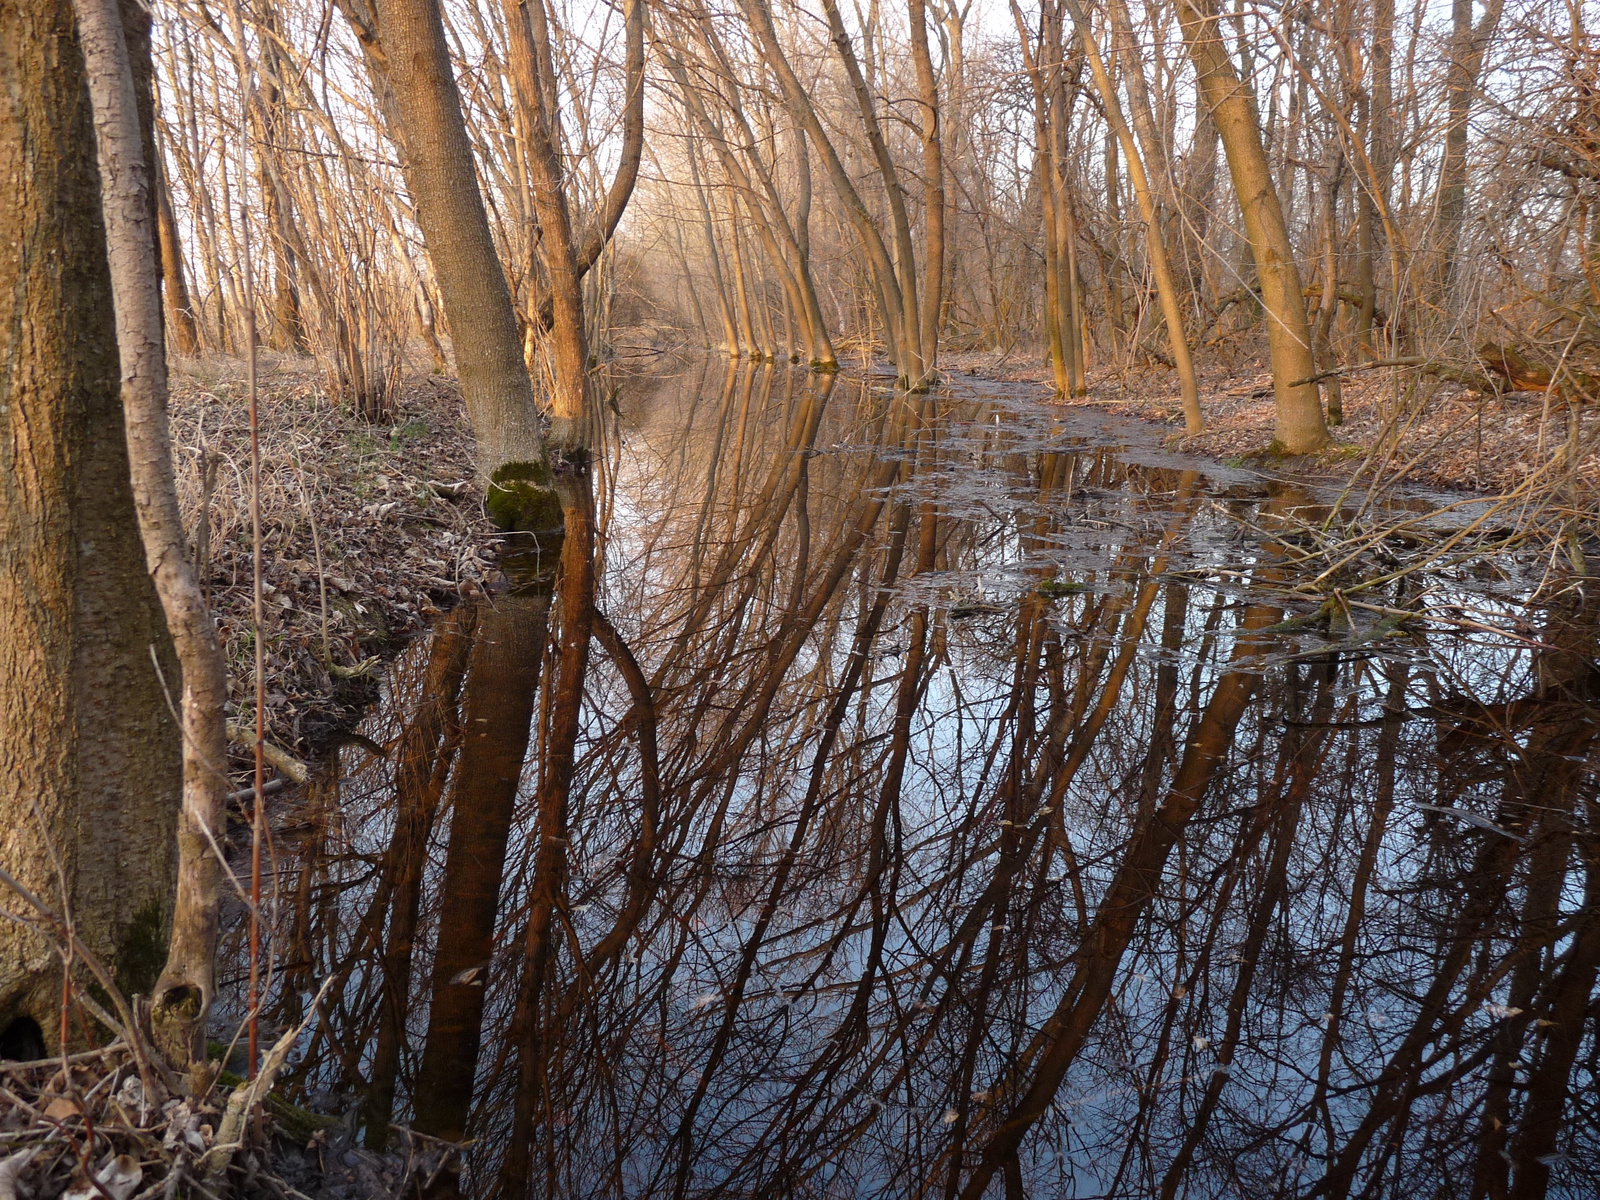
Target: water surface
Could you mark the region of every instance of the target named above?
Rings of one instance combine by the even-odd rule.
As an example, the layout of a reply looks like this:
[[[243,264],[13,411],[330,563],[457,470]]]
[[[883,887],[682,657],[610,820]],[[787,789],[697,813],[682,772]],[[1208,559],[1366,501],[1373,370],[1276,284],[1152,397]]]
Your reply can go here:
[[[381,702],[318,780],[279,813],[276,1024],[295,1022],[323,978],[336,980],[295,1068],[294,1095],[347,1118],[371,1145],[395,1122],[473,1145],[460,1187],[469,1196],[762,1197],[1591,1196],[1600,1173],[1593,996],[1600,953],[1595,588],[1548,563],[1430,554],[1454,517],[1426,520],[1427,502],[1378,516],[1413,527],[1328,554],[1321,547],[1360,498],[1180,457],[1105,414],[1049,408],[997,384],[898,398],[878,380],[693,362],[624,386],[590,492],[568,488],[569,542],[516,557],[508,590],[449,614],[394,665]]]

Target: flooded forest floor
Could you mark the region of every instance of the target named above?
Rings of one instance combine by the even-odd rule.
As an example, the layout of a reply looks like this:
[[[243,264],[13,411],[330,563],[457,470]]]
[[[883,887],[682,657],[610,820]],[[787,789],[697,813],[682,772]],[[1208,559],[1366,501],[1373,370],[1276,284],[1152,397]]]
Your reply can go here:
[[[296,754],[314,755],[342,736],[377,695],[383,660],[461,599],[478,597],[493,574],[498,537],[483,513],[481,490],[474,476],[472,434],[455,380],[435,374],[408,375],[390,414],[375,422],[327,399],[325,380],[308,359],[263,353],[261,371],[264,567],[268,620],[269,736]],[[944,356],[947,387],[957,395],[972,382],[1021,385],[1023,394],[1055,406],[1097,408],[1147,426],[1151,445],[1233,466],[1263,467],[1332,482],[1484,495],[1515,494],[1537,476],[1535,491],[1592,511],[1600,501],[1600,406],[1579,411],[1522,394],[1490,399],[1449,383],[1421,388],[1398,423],[1394,381],[1377,372],[1343,382],[1344,418],[1328,451],[1312,458],[1276,463],[1266,456],[1274,422],[1270,376],[1260,362],[1206,370],[1201,379],[1206,432],[1186,437],[1173,374],[1154,363],[1147,372],[1094,371],[1087,396],[1070,401],[1052,395],[1048,368],[1032,352],[971,352]],[[235,704],[253,695],[247,393],[243,361],[216,358],[182,362],[173,379],[173,422],[181,498],[191,529],[206,529],[208,546],[202,563],[227,646]],[[1582,449],[1577,455],[1559,453],[1569,437]]]
[[[1333,443],[1323,454],[1293,464],[1292,471],[1342,479],[1486,494],[1511,493],[1537,475],[1548,487],[1565,475],[1593,503],[1600,495],[1600,406],[1571,407],[1562,399],[1523,391],[1488,397],[1456,383],[1423,378],[1408,370],[1382,370],[1353,375],[1341,382],[1344,422],[1331,428]],[[1243,360],[1231,367],[1213,366],[1200,372],[1201,403],[1207,427],[1200,435],[1186,436],[1175,374],[1157,364],[1127,372],[1107,368],[1091,372],[1087,397],[1056,403],[1104,408],[1161,427],[1167,447],[1223,461],[1263,463],[1274,432],[1272,380],[1264,362]],[[1049,368],[1034,356],[973,353],[945,357],[946,370],[995,380],[1051,386]],[[1580,448],[1576,455],[1561,454],[1569,439]]]
[[[471,1146],[462,1159],[430,1169],[446,1196],[959,1196],[1275,1198],[1472,1194],[1565,1196],[1600,1174],[1593,997],[1600,970],[1600,610],[1592,481],[1579,472],[1597,430],[1577,413],[1575,453],[1478,493],[1354,476],[1366,448],[1302,462],[1263,462],[1266,431],[1207,387],[1219,442],[1196,448],[1131,404],[1053,404],[1039,381],[997,379],[1005,363],[956,360],[938,391],[908,398],[877,370],[828,375],[708,357],[639,356],[632,373],[609,367],[591,473],[570,494],[560,564],[500,543],[482,521],[459,398],[444,379],[411,382],[386,420],[367,423],[329,406],[305,368],[270,370],[262,397],[272,739],[317,765],[270,806],[270,977],[261,1005],[264,1038],[303,1031],[279,1094],[324,1132],[288,1147],[319,1175],[293,1187],[321,1198],[377,1194],[398,1141]],[[237,677],[250,686],[249,555],[238,380],[196,367],[178,404],[185,471]],[[211,1036],[225,1044],[244,1020],[248,922],[229,912]],[[1400,440],[1383,461],[1442,463],[1441,444]],[[403,1162],[392,1195],[418,1182]]]

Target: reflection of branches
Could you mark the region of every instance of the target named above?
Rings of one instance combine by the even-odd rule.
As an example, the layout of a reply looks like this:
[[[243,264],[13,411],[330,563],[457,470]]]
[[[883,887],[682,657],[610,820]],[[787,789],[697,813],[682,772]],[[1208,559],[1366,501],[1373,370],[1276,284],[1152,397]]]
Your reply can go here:
[[[658,395],[618,454],[619,484],[598,579],[566,559],[552,622],[489,635],[502,610],[481,609],[458,708],[460,748],[424,734],[445,627],[401,665],[369,731],[405,761],[410,738],[437,748],[416,760],[446,788],[424,837],[408,831],[409,785],[377,759],[348,765],[339,805],[308,809],[293,944],[340,980],[301,1074],[312,1088],[381,1084],[431,1132],[478,1138],[475,1190],[617,1196],[980,1192],[993,1174],[1036,1194],[1342,1194],[1375,1179],[1471,1189],[1472,1163],[1505,1163],[1514,1183],[1555,1152],[1592,1162],[1593,1136],[1562,1122],[1588,1046],[1579,995],[1595,968],[1593,877],[1572,867],[1593,843],[1593,632],[1573,591],[1563,613],[1523,610],[1439,562],[1299,621],[1280,621],[1310,522],[1294,494],[1207,504],[1199,477],[1131,466],[1104,448],[1065,449],[1024,411],[946,394],[909,403],[837,383],[733,376],[721,405]],[[1447,620],[1381,627],[1389,612],[1411,614],[1421,588],[1486,628],[1468,633]],[[401,949],[426,991],[382,1015]],[[573,659],[585,611],[598,644],[589,663]],[[1501,838],[1435,809],[1471,813],[1524,839]],[[537,783],[519,781],[531,717]]]

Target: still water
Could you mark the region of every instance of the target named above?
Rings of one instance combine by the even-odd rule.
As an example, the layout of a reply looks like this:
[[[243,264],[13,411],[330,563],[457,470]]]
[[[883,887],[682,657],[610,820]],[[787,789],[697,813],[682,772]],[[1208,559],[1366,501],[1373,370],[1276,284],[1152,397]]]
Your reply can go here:
[[[446,615],[392,667],[383,698],[316,780],[277,812],[274,1023],[292,1025],[327,976],[335,981],[299,1056],[289,1091],[383,1144],[391,1121],[472,1145],[459,1189],[480,1197],[1590,1197],[1600,1190],[1600,1114],[1594,996],[1600,960],[1599,593],[1563,560],[1475,557],[1448,539],[1473,509],[1360,511],[1361,498],[1163,453],[1151,434],[986,383],[897,398],[883,380],[693,362],[623,386],[591,478],[568,488],[566,545],[509,549],[506,590]]]

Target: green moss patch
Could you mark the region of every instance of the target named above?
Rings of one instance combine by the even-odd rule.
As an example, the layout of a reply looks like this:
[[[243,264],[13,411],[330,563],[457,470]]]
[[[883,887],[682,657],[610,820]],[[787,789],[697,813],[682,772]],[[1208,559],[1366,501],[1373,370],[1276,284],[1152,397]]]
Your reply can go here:
[[[553,487],[553,476],[548,466],[541,462],[510,462],[502,465],[493,472],[487,494],[486,505],[488,515],[498,529],[507,532],[547,532],[561,529],[563,523],[561,503]]]

